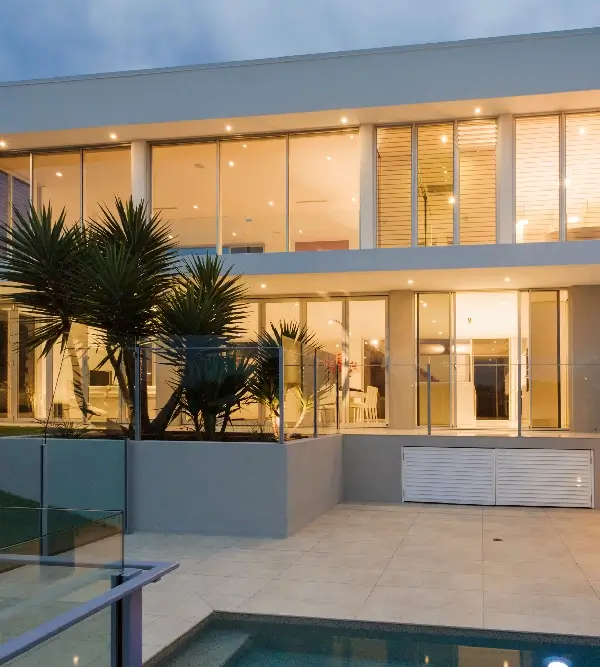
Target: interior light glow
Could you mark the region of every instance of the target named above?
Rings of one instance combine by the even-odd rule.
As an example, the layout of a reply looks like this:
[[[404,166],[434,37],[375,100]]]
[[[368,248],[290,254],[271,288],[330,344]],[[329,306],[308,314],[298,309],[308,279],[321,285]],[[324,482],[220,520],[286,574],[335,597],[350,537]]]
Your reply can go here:
[[[585,135],[586,133],[586,128],[584,127],[580,127],[579,130],[579,134],[581,135]]]
[[[118,137],[116,133],[110,133],[109,136],[110,139],[113,140],[113,141],[118,139]]]
[[[517,221],[517,225],[521,227],[528,225],[529,221],[528,219],[521,219]]]
[[[332,158],[331,156],[327,156],[326,158],[329,162],[330,160],[331,162]]]
[[[453,205],[455,202],[455,198],[454,196],[450,196],[448,200],[449,204]]]
[[[225,129],[227,132],[231,132],[232,130],[232,126],[230,124],[226,124],[228,125],[225,125]]]
[[[481,113],[481,109],[478,107],[477,106],[474,110],[475,114],[479,114]]]
[[[510,282],[511,279],[509,277],[505,277],[504,280],[504,282]]]
[[[348,122],[348,118],[344,116],[343,115],[340,120],[342,124],[347,124]]]
[[[414,284],[414,280],[410,279],[407,281],[409,285],[410,285]]]
[[[569,224],[573,224],[581,222],[581,217],[577,215],[572,215],[568,216],[567,220]]]
[[[198,205],[193,205],[194,210],[195,209],[198,209]]]
[[[242,148],[245,148],[243,149],[247,148],[247,144],[242,144]]]
[[[231,160],[231,161],[228,162],[228,166],[230,167],[234,167],[235,166],[235,162]]]
[[[60,178],[64,175],[60,172],[56,172],[56,176],[59,178]]]
[[[79,663],[79,656],[75,655],[73,657],[73,665],[78,665]]]
[[[564,658],[549,658],[544,661],[545,667],[572,667],[572,663]]]
[[[379,344],[379,340],[375,339],[373,339],[369,341],[372,346],[377,346]]]
[[[267,285],[263,283],[263,284],[260,285],[261,289],[265,289],[267,286]]]
[[[352,197],[351,200],[354,202],[356,202],[356,197]]]
[[[236,232],[232,232],[232,236],[237,236]]]
[[[442,143],[446,143],[448,142],[448,138],[447,135],[442,135],[441,137],[441,141]]]
[[[571,178],[567,177],[566,179],[565,177],[564,183],[565,187],[569,187],[571,184],[572,183]]]
[[[425,302],[422,303],[422,304],[424,308],[427,308],[428,306],[429,305]]]
[[[274,206],[274,201],[269,201],[268,204],[270,206]]]
[[[354,139],[354,135],[350,135],[350,139]]]
[[[7,145],[6,141],[2,140],[1,142],[0,140],[0,147],[1,149],[5,149],[7,146]]]

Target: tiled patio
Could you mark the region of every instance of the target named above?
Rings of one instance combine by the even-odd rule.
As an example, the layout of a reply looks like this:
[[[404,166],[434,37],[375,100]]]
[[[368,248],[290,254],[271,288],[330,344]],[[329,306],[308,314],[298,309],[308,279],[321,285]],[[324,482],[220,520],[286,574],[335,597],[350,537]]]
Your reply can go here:
[[[340,504],[291,538],[278,540],[180,535],[135,534],[127,538],[127,554],[131,559],[179,560],[181,568],[144,592],[144,652],[149,657],[215,610],[459,626],[600,636],[600,512],[589,510],[553,510],[401,505],[358,505]]]

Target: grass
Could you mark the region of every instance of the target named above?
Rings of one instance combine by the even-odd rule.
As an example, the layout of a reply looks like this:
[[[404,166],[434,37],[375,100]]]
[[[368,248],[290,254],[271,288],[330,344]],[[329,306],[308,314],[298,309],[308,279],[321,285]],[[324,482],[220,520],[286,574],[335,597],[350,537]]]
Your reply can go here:
[[[26,425],[28,426],[8,425],[0,425],[0,437],[5,436],[18,435],[22,436],[31,435],[42,435],[44,431],[44,427],[42,426]]]

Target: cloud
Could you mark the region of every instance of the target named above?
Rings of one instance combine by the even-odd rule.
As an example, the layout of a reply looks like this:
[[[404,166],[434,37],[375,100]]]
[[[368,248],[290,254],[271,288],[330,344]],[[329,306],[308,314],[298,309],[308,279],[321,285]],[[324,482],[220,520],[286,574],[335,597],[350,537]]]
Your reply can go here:
[[[385,46],[519,33],[592,27],[600,24],[600,2],[596,0],[2,0],[0,32],[0,81],[118,70],[167,66]]]

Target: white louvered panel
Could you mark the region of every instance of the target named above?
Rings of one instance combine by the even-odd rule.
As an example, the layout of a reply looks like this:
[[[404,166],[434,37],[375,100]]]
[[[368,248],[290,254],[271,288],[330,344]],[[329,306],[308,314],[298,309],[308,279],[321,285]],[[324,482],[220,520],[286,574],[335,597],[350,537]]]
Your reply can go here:
[[[412,131],[411,127],[399,127],[395,128],[378,128],[377,136],[377,247],[407,247],[411,245],[412,236],[411,229],[411,199]]]
[[[516,242],[538,242],[557,241],[559,237],[559,179],[560,161],[559,157],[560,141],[558,116],[518,118],[516,122]]]
[[[550,506],[569,507],[591,507],[593,476],[590,450],[507,449],[497,451],[496,476],[496,501],[498,505]]]
[[[494,450],[473,448],[403,447],[403,495],[405,501],[481,505],[493,505],[495,496],[494,485]]]
[[[460,244],[492,244],[496,242],[496,162],[497,128],[496,120],[481,120],[458,123],[458,130],[460,213]]]

